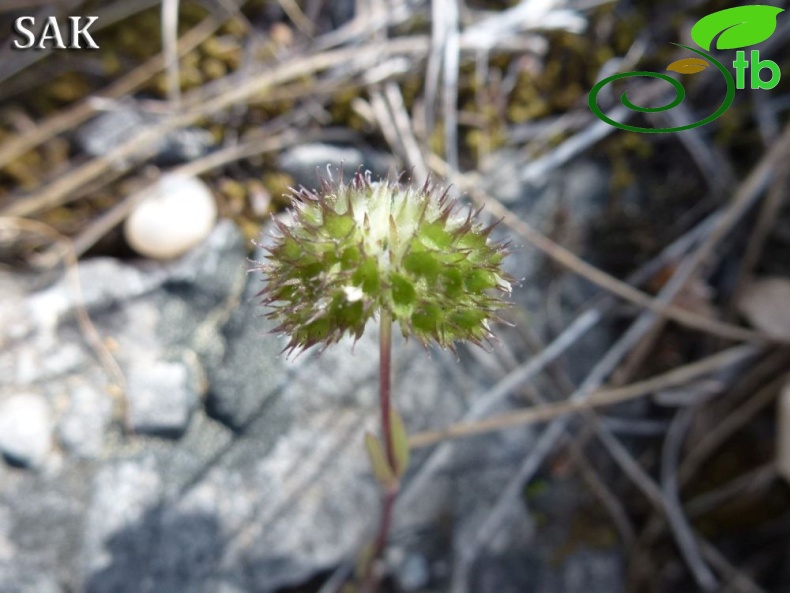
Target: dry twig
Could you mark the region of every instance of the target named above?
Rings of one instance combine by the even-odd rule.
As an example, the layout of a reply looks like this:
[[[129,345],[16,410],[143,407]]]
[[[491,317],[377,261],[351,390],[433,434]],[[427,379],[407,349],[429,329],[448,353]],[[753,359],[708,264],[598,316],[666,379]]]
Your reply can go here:
[[[567,401],[559,403],[538,405],[472,423],[459,423],[443,429],[419,433],[411,436],[410,445],[415,448],[429,446],[445,440],[474,436],[509,428],[548,421],[563,415],[581,412],[615,404],[646,396],[658,390],[681,386],[715,371],[740,364],[759,353],[757,347],[746,345],[732,348],[695,362],[671,370],[649,379],[622,387],[596,390],[584,401]]]

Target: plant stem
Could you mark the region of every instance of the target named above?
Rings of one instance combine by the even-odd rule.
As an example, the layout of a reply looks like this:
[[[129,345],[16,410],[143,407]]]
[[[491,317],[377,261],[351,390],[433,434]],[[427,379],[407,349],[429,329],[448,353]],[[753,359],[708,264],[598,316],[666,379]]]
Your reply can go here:
[[[391,355],[392,321],[391,312],[383,308],[380,315],[380,357],[379,398],[383,439],[386,453],[387,461],[395,474],[397,475],[395,460],[391,413]],[[383,493],[382,507],[378,532],[375,540],[372,557],[363,589],[364,593],[374,593],[378,591],[379,579],[375,566],[378,560],[382,557],[386,547],[396,499],[400,486],[397,479],[394,484],[386,488]]]
[[[379,341],[380,361],[379,390],[379,397],[382,431],[387,460],[391,468],[395,469],[394,445],[392,437],[391,416],[391,355],[392,319],[391,312],[382,307],[380,318],[380,337]]]

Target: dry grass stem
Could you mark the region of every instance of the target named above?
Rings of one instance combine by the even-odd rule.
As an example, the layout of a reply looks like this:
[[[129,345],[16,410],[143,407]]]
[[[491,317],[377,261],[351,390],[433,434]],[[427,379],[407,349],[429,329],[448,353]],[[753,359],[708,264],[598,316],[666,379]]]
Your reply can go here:
[[[643,397],[663,389],[682,386],[711,373],[725,369],[730,366],[741,364],[759,353],[759,348],[746,345],[731,348],[696,362],[678,367],[649,379],[622,387],[596,390],[585,401],[569,401],[551,404],[538,405],[471,423],[460,423],[444,429],[414,434],[410,439],[411,446],[415,448],[429,446],[445,440],[468,437],[508,428],[549,421],[560,416],[591,410]]]

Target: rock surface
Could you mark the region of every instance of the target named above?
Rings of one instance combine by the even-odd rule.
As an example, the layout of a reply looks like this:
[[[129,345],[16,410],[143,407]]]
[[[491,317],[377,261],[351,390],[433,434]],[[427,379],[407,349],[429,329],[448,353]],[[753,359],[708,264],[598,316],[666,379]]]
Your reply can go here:
[[[49,438],[55,447],[28,457],[38,473],[0,464],[0,582],[9,593],[76,590],[91,593],[119,592],[267,593],[298,584],[353,557],[375,529],[380,500],[362,445],[364,431],[377,429],[378,330],[373,323],[356,345],[347,339],[319,355],[312,350],[290,359],[280,355],[286,339],[269,333],[271,326],[254,300],[261,280],[249,274],[244,241],[234,224],[221,220],[204,242],[184,255],[167,262],[97,259],[80,262],[82,302],[125,377],[122,383],[79,328],[74,288],[65,277],[45,287],[0,271],[6,305],[0,312],[0,390],[4,393],[31,392],[50,415]],[[436,473],[420,482],[396,513],[391,565],[408,591],[442,590],[451,576],[447,553],[466,539],[502,491],[534,438],[532,429],[505,432],[458,443]],[[394,393],[409,433],[447,425],[460,418],[481,393],[503,375],[500,355],[461,348],[457,356],[396,337]],[[541,267],[534,254],[522,249],[511,263],[515,277],[539,276]],[[406,484],[418,475],[430,451],[417,450]],[[508,527],[523,537],[532,537],[515,521]],[[534,296],[514,293],[527,307]]]
[[[103,156],[139,132],[141,128],[156,127],[161,121],[162,115],[136,108],[132,104],[114,103],[109,109],[81,127],[76,136],[79,143],[83,150],[93,156]],[[160,164],[170,164],[193,160],[207,153],[214,143],[214,139],[209,131],[194,126],[171,131],[158,137],[153,144],[154,160]]]
[[[103,393],[87,382],[77,379],[68,382],[68,403],[59,423],[59,440],[64,449],[75,457],[89,459],[98,458],[103,450],[107,431],[112,419],[112,403],[107,394]]]
[[[334,172],[342,166],[347,177],[354,173],[360,165],[365,169],[371,170],[374,178],[386,178],[390,172],[394,171],[397,164],[394,158],[388,154],[371,150],[365,150],[349,145],[321,143],[313,143],[299,145],[284,151],[278,158],[278,166],[294,178],[297,186],[302,185],[309,189],[319,187],[318,175],[325,176],[328,164]]]
[[[199,365],[193,355],[179,360],[140,360],[132,364],[126,374],[127,382],[126,395],[129,407],[128,420],[134,433],[179,437],[185,431],[202,390],[198,376],[200,372]]]
[[[0,400],[0,451],[9,462],[25,467],[38,467],[42,465],[52,447],[52,434],[53,430],[52,415],[49,403],[44,397],[33,393],[20,393]]]

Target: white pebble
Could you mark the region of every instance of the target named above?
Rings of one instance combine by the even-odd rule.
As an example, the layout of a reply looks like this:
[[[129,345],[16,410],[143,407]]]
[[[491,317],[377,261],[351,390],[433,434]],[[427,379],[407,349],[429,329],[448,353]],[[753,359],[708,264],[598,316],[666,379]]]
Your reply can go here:
[[[51,408],[47,400],[39,394],[23,393],[0,399],[0,452],[10,461],[23,467],[37,467],[42,465],[51,449],[52,445],[53,422]]]
[[[200,179],[177,174],[165,175],[149,189],[150,195],[143,199],[130,214],[125,223],[124,232],[127,241],[132,248],[140,254],[155,259],[169,259],[179,256],[200,243],[207,237],[215,225],[217,217],[216,205],[210,189]]]

